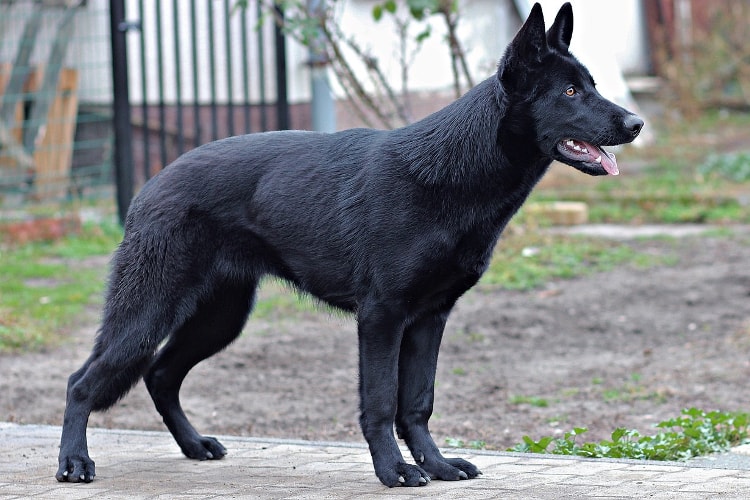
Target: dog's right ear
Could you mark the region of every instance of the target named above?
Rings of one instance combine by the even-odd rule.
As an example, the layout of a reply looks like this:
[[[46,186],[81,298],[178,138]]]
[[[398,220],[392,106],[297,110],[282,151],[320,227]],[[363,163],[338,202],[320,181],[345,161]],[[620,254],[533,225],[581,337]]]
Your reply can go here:
[[[498,77],[503,84],[513,86],[514,80],[521,78],[526,71],[525,66],[533,66],[540,63],[543,55],[547,52],[548,48],[542,9],[540,3],[535,3],[527,19],[507,48],[498,68]]]

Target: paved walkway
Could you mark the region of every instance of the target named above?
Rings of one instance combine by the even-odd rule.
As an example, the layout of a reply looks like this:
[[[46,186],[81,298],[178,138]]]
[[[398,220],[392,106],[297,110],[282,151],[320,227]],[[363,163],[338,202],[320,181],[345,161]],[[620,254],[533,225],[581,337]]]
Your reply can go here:
[[[453,483],[434,481],[425,487],[386,489],[374,476],[367,448],[355,444],[323,443],[230,437],[221,438],[230,454],[221,461],[199,462],[185,459],[168,433],[89,429],[90,452],[97,464],[97,478],[90,484],[59,484],[53,477],[57,464],[57,453],[60,428],[48,426],[24,426],[0,423],[0,499],[23,498],[66,499],[153,498],[178,499],[229,498],[277,499],[370,498],[392,497],[400,499],[425,498],[472,500],[490,498],[513,499],[612,499],[640,498],[661,499],[750,499],[750,470],[711,467],[669,463],[582,459],[569,457],[470,451],[460,453],[481,468],[484,474],[478,479]]]

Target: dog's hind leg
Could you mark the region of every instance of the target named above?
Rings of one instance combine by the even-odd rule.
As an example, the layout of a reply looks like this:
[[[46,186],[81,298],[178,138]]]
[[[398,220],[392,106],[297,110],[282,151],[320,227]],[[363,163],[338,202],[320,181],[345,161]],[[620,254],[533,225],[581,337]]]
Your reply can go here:
[[[109,319],[105,320],[91,355],[80,369],[69,377],[59,457],[59,467],[56,475],[57,481],[82,482],[91,482],[95,475],[94,462],[89,458],[87,444],[86,429],[90,412],[107,409],[127,393],[138,380],[150,362],[153,355],[153,349],[143,344],[137,345],[128,345],[127,339],[124,343],[112,340],[111,332],[129,329],[123,323]],[[120,338],[138,337],[140,333],[134,331],[130,333],[121,332]],[[132,325],[143,324],[133,321]]]
[[[399,358],[399,375],[398,408],[396,419],[397,434],[405,441],[415,460],[432,478],[444,480],[454,480],[474,478],[481,472],[472,464],[462,459],[447,459],[442,456],[432,438],[428,428],[428,421],[432,414],[433,408],[435,376],[439,349],[448,313],[430,315],[420,318],[405,330],[402,341]]]
[[[255,294],[256,282],[243,287],[226,285],[217,287],[214,295],[209,299],[199,304],[195,314],[190,318],[172,335],[167,343],[160,351],[144,378],[147,387],[157,409],[182,451],[187,457],[201,460],[222,458],[226,453],[224,446],[214,438],[200,435],[190,423],[184,413],[179,400],[180,387],[186,375],[196,364],[223,349],[240,334],[252,306]]]

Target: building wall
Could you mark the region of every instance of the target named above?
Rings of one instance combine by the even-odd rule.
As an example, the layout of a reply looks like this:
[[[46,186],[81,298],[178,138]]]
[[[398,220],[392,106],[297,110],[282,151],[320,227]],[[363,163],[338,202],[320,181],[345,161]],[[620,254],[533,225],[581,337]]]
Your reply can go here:
[[[625,73],[645,73],[650,68],[640,0],[620,0],[616,2],[597,0],[572,0],[576,22],[572,49],[586,65],[595,66],[598,60],[613,58]],[[462,14],[459,35],[466,49],[470,68],[476,81],[491,75],[505,47],[515,33],[526,13],[518,14],[519,7],[533,2],[524,0],[461,0]],[[66,55],[66,66],[80,69],[80,102],[107,103],[111,98],[111,81],[108,6],[108,0],[89,0],[76,17],[75,34]],[[377,24],[370,13],[377,0],[340,0],[337,14],[346,33],[377,58],[394,87],[400,88],[400,70],[395,28],[386,16]],[[410,88],[417,92],[444,92],[450,90],[452,79],[449,56],[444,42],[445,28],[438,17],[429,20],[434,30],[410,66]],[[13,60],[28,9],[37,8],[31,0],[0,6],[0,62]],[[288,94],[291,102],[305,102],[310,100],[310,90],[307,49],[290,39],[287,46],[288,67]],[[147,12],[139,14],[136,0],[126,0],[126,12],[129,20],[141,19],[146,35],[147,88],[157,89],[157,58],[153,1],[144,2]],[[172,2],[164,1],[161,12],[167,26],[161,34],[165,52],[163,59],[165,99],[169,103],[176,100],[174,79],[168,75],[174,71],[174,47]],[[140,45],[138,31],[128,33],[132,101],[141,101]],[[261,58],[272,66],[273,47],[267,43],[263,53],[232,54],[232,64],[237,69],[243,56],[248,58],[251,67],[255,68]],[[218,101],[226,103],[228,96],[226,81],[226,59],[218,58],[215,72]],[[186,1],[178,19],[183,58],[191,49],[190,27],[184,12],[188,5]],[[206,12],[207,2],[214,1],[216,25],[224,26],[223,0],[195,0],[198,12]],[[202,69],[199,74],[201,81],[200,99],[206,102],[210,99],[205,82],[210,76],[206,54],[201,52]],[[541,0],[547,20],[550,24],[562,0]],[[48,39],[53,35],[56,24],[54,15],[45,19],[42,37]],[[198,43],[204,46],[208,38],[207,19],[198,25]],[[240,73],[235,70],[233,76],[233,98],[237,99],[241,88]],[[45,44],[38,44],[33,60],[39,62],[46,60]],[[183,94],[192,95],[191,75],[183,74]],[[268,71],[265,78],[269,96],[273,99],[273,71]],[[215,41],[216,47],[226,47],[224,33],[218,30]],[[260,83],[256,72],[251,83],[251,93],[257,96]],[[230,16],[233,37],[237,36],[238,14]],[[248,24],[254,38],[257,19],[253,17]],[[425,28],[415,24],[412,29],[412,36]],[[147,100],[156,101],[155,91],[148,91]],[[336,97],[344,94],[334,85]],[[265,23],[261,29],[271,30],[270,23]],[[364,75],[364,67],[357,70]]]

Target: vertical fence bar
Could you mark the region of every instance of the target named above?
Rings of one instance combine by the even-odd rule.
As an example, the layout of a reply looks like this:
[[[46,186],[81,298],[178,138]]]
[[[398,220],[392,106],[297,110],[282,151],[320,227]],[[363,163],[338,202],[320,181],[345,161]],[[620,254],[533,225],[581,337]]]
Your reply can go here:
[[[157,66],[158,93],[159,129],[160,170],[168,164],[166,137],[166,109],[164,87],[163,39],[163,24],[161,12],[162,8],[162,2],[158,0],[155,4],[156,14],[155,18],[156,22]]]
[[[224,24],[226,55],[226,81],[227,95],[227,117],[228,135],[231,136],[235,135],[234,126],[233,86],[232,49],[230,14],[231,16],[230,0],[224,0]]]
[[[283,24],[284,12],[281,4],[277,3],[275,7],[280,22],[274,23],[275,43],[276,88],[276,98],[277,130],[285,130],[290,128],[289,111],[287,96],[286,44],[286,40],[280,24]]]
[[[196,147],[202,144],[202,130],[199,100],[200,96],[199,87],[198,69],[199,63],[198,58],[197,39],[197,20],[195,0],[191,0],[190,8],[191,28],[191,45],[192,67],[193,93],[193,105],[194,131],[195,137],[193,146]]]
[[[241,45],[243,84],[243,113],[245,129],[244,130],[245,133],[250,133],[252,129],[251,118],[250,88],[249,83],[250,76],[249,71],[249,65],[248,61],[250,57],[250,53],[248,45],[247,28],[247,18],[249,10],[246,6],[242,8],[241,25]]]
[[[144,17],[144,4],[143,0],[139,0],[138,4],[139,14],[142,20],[142,26],[139,34],[140,52],[141,76],[141,90],[142,96],[141,109],[142,113],[143,161],[143,173],[146,180],[150,178],[150,146],[149,121],[147,75],[145,33],[146,23]]]
[[[124,0],[110,0],[110,26],[112,61],[113,93],[114,165],[116,185],[116,201],[120,223],[124,224],[130,201],[134,193],[131,119],[129,97],[127,61],[125,13]]]
[[[211,114],[212,140],[218,140],[218,115],[216,89],[216,59],[214,43],[214,15],[213,2],[209,0],[208,3],[209,45],[209,56],[210,86],[211,96],[210,100]]]
[[[180,27],[178,5],[178,0],[173,0],[173,14],[174,46],[175,64],[175,79],[176,101],[176,119],[177,141],[177,156],[181,155],[185,149],[185,133],[183,125],[183,103],[181,73]]]
[[[263,28],[261,25],[257,31],[258,57],[259,99],[260,117],[260,130],[264,131],[268,130],[267,121],[265,75],[265,66],[264,64],[265,58],[264,39]],[[262,6],[262,2],[258,1],[256,4],[256,13],[259,20],[263,18]]]

